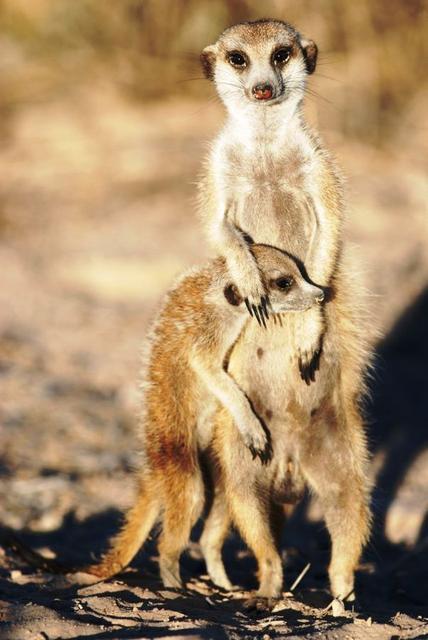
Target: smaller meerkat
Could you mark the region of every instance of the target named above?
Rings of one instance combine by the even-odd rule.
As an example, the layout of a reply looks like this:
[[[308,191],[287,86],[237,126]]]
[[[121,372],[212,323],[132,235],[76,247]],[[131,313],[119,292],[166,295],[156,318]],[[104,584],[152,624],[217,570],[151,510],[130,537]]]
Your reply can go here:
[[[207,447],[211,439],[212,417],[220,405],[227,409],[246,446],[265,463],[271,456],[268,432],[246,396],[227,371],[228,357],[248,318],[243,299],[232,282],[224,258],[218,257],[205,266],[187,273],[169,293],[152,331],[143,387],[144,412],[141,418],[139,434],[142,442],[142,467],[138,474],[139,489],[135,504],[127,513],[123,527],[100,562],[82,570],[100,578],[107,578],[119,572],[132,560],[161,514],[162,530],[159,544],[160,574],[165,586],[180,587],[179,558],[189,539],[192,527],[201,513],[204,502],[204,485],[197,452]],[[253,245],[251,249],[256,257],[269,296],[272,312],[305,311],[324,299],[324,291],[304,277],[304,271],[289,254],[268,245]],[[225,583],[228,578],[217,573],[212,579]]]

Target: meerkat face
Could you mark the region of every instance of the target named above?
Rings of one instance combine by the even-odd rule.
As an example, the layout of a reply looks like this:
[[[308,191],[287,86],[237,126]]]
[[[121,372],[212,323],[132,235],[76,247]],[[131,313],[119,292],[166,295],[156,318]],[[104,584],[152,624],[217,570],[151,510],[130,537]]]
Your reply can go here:
[[[309,281],[295,260],[289,254],[268,245],[254,245],[252,248],[263,277],[272,309],[276,313],[291,311],[304,311],[323,301],[325,296],[323,289]]]
[[[299,274],[293,273],[291,269],[285,270],[275,270],[267,274],[267,287],[269,298],[272,308],[275,313],[290,311],[305,311],[324,300],[325,295],[322,289],[311,283],[304,278]]]
[[[254,22],[242,23],[225,30],[215,44],[205,48],[201,55],[202,66],[206,77],[214,80],[219,94],[228,109],[238,109],[243,103],[261,106],[271,106],[286,102],[299,104],[304,94],[306,76],[315,70],[317,54],[317,48],[314,42],[303,39],[293,27],[285,22],[273,20],[262,20]]]

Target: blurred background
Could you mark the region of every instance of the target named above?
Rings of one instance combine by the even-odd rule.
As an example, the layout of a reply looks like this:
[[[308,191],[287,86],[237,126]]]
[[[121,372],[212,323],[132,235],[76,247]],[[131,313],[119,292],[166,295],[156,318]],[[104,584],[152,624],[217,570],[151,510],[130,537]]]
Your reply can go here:
[[[369,437],[374,457],[373,472],[377,479],[374,547],[383,559],[412,551],[417,566],[401,578],[409,598],[416,573],[425,570],[417,553],[427,545],[428,472],[427,435],[428,289],[428,163],[427,4],[421,0],[264,0],[116,0],[0,0],[0,270],[3,275],[0,290],[0,523],[27,533],[32,544],[66,553],[70,545],[81,550],[102,542],[119,511],[132,499],[133,488],[129,472],[135,458],[134,433],[140,346],[159,299],[177,273],[209,255],[195,212],[196,181],[207,146],[225,116],[211,84],[203,79],[198,62],[199,51],[229,25],[240,20],[270,16],[288,20],[318,43],[320,54],[317,71],[310,81],[306,106],[308,120],[318,128],[348,176],[349,217],[346,231],[349,242],[358,246],[362,275],[371,293],[374,336],[378,331],[376,368],[368,408]]]

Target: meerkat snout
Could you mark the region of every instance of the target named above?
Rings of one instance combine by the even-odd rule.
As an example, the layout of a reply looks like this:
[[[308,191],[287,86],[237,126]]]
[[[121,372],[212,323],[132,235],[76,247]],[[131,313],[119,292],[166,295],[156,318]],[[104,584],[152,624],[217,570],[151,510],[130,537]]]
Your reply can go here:
[[[268,100],[274,97],[273,86],[268,83],[264,83],[262,84],[258,84],[252,87],[252,92],[254,96],[257,100]]]

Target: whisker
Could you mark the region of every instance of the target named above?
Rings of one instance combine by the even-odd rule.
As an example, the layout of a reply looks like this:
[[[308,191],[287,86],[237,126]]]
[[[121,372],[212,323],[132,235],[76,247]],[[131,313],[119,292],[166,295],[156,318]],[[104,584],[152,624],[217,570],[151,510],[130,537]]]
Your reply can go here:
[[[306,89],[306,95],[311,95],[311,96],[316,98],[322,100],[330,105],[335,106],[336,106],[332,101],[326,98],[317,92],[312,89]]]
[[[213,95],[206,100],[202,106],[194,111],[191,112],[188,117],[193,118],[198,115],[206,109],[210,108],[211,107],[216,103],[221,104],[221,101],[217,95]],[[187,120],[187,115],[186,118]]]
[[[201,77],[193,77],[181,79],[177,80],[176,83],[182,83],[196,81],[201,80],[205,80],[207,79],[203,76],[199,76]]]
[[[330,100],[326,98],[319,93],[311,87],[307,86],[305,88],[305,96],[309,97],[310,96],[317,99],[321,100],[327,103],[334,108],[338,107]],[[300,88],[300,84],[294,83],[290,83],[285,86],[286,90],[292,91]]]
[[[241,90],[243,87],[243,85],[242,84],[238,84],[226,81],[217,81],[216,84],[221,85],[230,86]]]
[[[320,78],[324,78],[333,81],[343,84],[344,84],[344,81],[338,78],[336,78],[323,74],[317,73],[316,78],[313,79]]]
[[[329,65],[338,64],[338,62],[337,61],[329,60],[318,60],[317,63],[317,68],[321,66],[325,66],[324,67]]]

